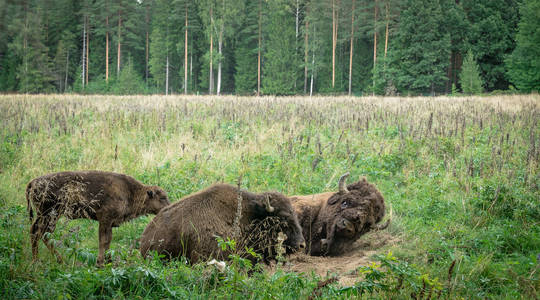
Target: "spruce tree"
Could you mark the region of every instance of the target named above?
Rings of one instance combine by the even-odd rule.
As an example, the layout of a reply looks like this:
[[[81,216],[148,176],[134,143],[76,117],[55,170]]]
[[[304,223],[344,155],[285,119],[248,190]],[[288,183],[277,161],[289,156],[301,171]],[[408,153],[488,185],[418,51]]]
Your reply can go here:
[[[482,93],[483,89],[483,83],[480,75],[479,68],[474,58],[473,54],[471,50],[469,50],[465,59],[462,66],[461,72],[459,77],[461,86],[463,93],[468,94],[478,94]]]
[[[519,19],[518,6],[518,0],[463,0],[463,7],[469,21],[468,34],[469,47],[475,55],[482,75],[485,81],[486,90],[507,89],[509,84],[505,70],[504,59],[512,52],[515,47],[514,37]]]
[[[284,1],[269,1],[269,21],[267,25],[267,42],[264,57],[265,62],[263,68],[264,74],[262,85],[263,94],[285,95],[293,94],[297,73],[294,66],[295,58],[295,28],[294,19],[288,10]]]
[[[535,91],[540,92],[540,19],[539,15],[540,9],[540,0],[527,0],[522,5],[520,9],[521,16],[521,20],[519,24],[519,31],[516,37],[517,46],[511,56],[507,59],[508,71],[509,76],[513,84],[520,90],[524,92],[528,92]]]
[[[12,43],[9,45],[9,49],[20,55],[21,62],[16,71],[16,77],[19,81],[18,88],[19,92],[28,93],[51,92],[55,89],[52,84],[53,78],[52,64],[48,55],[48,49],[44,42],[45,37],[44,30],[45,29],[42,25],[42,16],[39,9],[32,8],[32,4],[26,2],[22,4],[22,18],[15,21],[12,25],[18,26],[19,31]]]
[[[235,92],[238,94],[250,94],[257,90],[257,74],[258,32],[259,4],[263,5],[257,1],[247,1],[245,9],[241,15],[242,24],[238,36],[238,43],[235,52],[236,63],[235,86]]]
[[[450,52],[450,36],[442,25],[442,21],[445,17],[438,1],[416,0],[408,0],[406,8],[402,13],[398,32],[394,40],[393,48],[389,51],[389,77],[399,90],[404,92],[423,93],[424,94],[443,91],[445,87],[447,78],[446,74]]]

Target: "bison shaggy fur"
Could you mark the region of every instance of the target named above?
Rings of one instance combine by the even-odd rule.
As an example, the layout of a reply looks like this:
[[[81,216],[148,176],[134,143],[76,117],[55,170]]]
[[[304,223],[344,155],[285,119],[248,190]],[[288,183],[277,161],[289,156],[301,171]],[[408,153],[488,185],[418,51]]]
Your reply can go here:
[[[224,259],[228,254],[219,249],[216,238],[218,236],[224,239],[231,238],[237,240],[245,240],[253,223],[271,217],[284,224],[280,229],[286,236],[283,245],[291,251],[306,247],[300,225],[289,198],[279,193],[267,192],[258,194],[249,192],[227,184],[215,184],[199,192],[189,195],[160,211],[154,219],[146,227],[140,240],[140,250],[143,257],[154,251],[168,258],[183,256],[193,263],[209,258]],[[241,208],[237,203],[241,199]]]
[[[129,176],[122,174],[98,171],[77,171],[53,173],[36,178],[29,182],[26,189],[27,207],[32,224],[30,231],[33,259],[37,259],[38,253],[38,244],[41,239],[53,254],[61,261],[61,257],[50,242],[48,234],[54,232],[58,219],[62,216],[71,219],[84,218],[99,221],[99,253],[97,261],[99,266],[103,263],[105,251],[109,248],[112,237],[112,227],[116,227],[124,222],[148,213],[156,214],[164,207],[170,204],[167,194],[160,187],[145,185]],[[34,219],[34,208],[36,215]]]

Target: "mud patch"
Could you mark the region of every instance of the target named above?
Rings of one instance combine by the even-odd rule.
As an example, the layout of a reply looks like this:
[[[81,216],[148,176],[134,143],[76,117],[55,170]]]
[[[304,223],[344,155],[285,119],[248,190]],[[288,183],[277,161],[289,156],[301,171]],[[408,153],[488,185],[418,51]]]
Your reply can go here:
[[[331,257],[325,257],[311,256],[304,254],[297,254],[291,255],[285,265],[281,267],[284,271],[292,271],[309,275],[313,272],[323,278],[337,276],[339,286],[349,286],[358,281],[357,267],[370,265],[373,261],[371,257],[376,254],[383,254],[387,253],[381,249],[385,246],[394,245],[401,241],[399,237],[391,234],[386,231],[377,231],[368,233],[354,243],[350,250],[339,256]],[[274,272],[277,268],[273,265],[268,267],[270,272]]]

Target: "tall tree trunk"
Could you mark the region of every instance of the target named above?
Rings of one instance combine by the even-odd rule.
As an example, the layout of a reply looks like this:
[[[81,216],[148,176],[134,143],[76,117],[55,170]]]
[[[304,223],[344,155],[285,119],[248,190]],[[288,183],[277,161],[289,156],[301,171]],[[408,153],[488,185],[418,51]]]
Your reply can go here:
[[[89,27],[88,16],[86,16],[86,23],[88,28],[86,36],[86,73],[85,71],[86,78],[85,76],[86,85],[88,85],[88,80],[89,76],[88,72],[89,68],[89,36],[90,32]]]
[[[68,50],[67,48],[66,53],[67,51],[66,60],[65,76],[64,87],[63,91],[64,93],[67,87],[68,78],[69,64],[69,48]]]
[[[28,78],[27,80],[28,72],[28,52],[27,54],[28,48],[28,32],[29,28],[28,17],[28,4],[25,0],[24,5],[25,9],[25,24],[23,40],[24,70],[24,89],[25,93],[28,93]],[[84,79],[83,81],[83,89],[84,87]],[[84,55],[83,57],[83,64],[84,62]],[[83,34],[83,38],[84,40],[84,36]],[[84,65],[83,68],[84,70]]]
[[[82,59],[82,79],[81,77],[82,83],[82,89],[86,88],[85,87],[85,82],[86,75],[85,77],[86,65],[85,67],[86,61],[86,56],[85,58],[86,52],[86,25],[87,27],[86,20],[86,16],[84,17],[83,32],[83,40]]]
[[[146,8],[146,38],[145,57],[145,81],[148,85],[149,67],[149,25],[150,27],[149,20],[149,9],[147,5]]]
[[[335,0],[332,0],[332,88],[334,88],[335,84],[335,60],[336,40],[337,42],[336,35],[337,35],[336,30],[336,17]]]
[[[213,94],[213,10],[211,5],[210,8],[210,57],[209,76],[209,94]]]
[[[449,59],[449,64],[447,72],[447,77],[448,79],[446,83],[445,90],[446,93],[449,93],[453,82],[452,77],[452,71],[454,63],[454,51],[451,51],[451,53]]]
[[[315,56],[315,51],[312,51],[312,67],[310,83],[310,97],[311,97],[313,93],[314,76],[315,68],[314,70]]]
[[[349,84],[348,95],[350,96],[352,92],[352,71],[353,55],[354,27],[355,7],[355,0],[352,0],[351,22],[351,27],[350,48],[350,54],[349,75]]]
[[[117,77],[119,76],[121,61],[121,40],[120,42],[121,36],[121,25],[122,19],[121,10],[118,10],[118,17],[119,15],[118,24],[118,33],[117,52]]]
[[[388,47],[389,31],[389,3],[387,0],[385,4],[386,12],[386,20],[385,39],[385,47],[384,58],[386,58],[387,54]]]
[[[185,3],[185,51],[184,72],[184,94],[187,94],[188,90],[188,39],[188,11],[187,0]]]
[[[307,92],[308,76],[308,54],[309,56],[308,47],[308,39],[309,21],[307,20],[308,12],[308,7],[306,7],[305,20],[305,32],[304,53],[304,94],[308,93]]]
[[[261,74],[261,37],[262,17],[262,0],[259,0],[258,24],[258,56],[257,77],[257,96],[260,96]]]
[[[110,17],[106,16],[106,53],[105,58],[106,74],[106,81],[108,84],[109,72],[109,18]]]
[[[295,56],[294,54],[295,62],[295,75],[296,73],[296,64],[298,60],[298,47],[299,27],[299,0],[296,0],[296,9],[295,22],[296,20],[295,27]],[[296,93],[297,87],[297,81],[295,78],[294,83],[294,89]]]
[[[169,85],[169,57],[167,53],[166,62],[166,84],[165,88],[166,92],[166,95],[168,95]]]
[[[374,71],[376,66],[377,52],[377,25],[378,11],[377,0],[375,0],[374,11],[374,40],[373,59],[373,69]],[[373,75],[373,96],[375,93],[375,75]]]
[[[224,24],[222,19],[221,27],[219,35],[218,46],[219,59],[218,64],[217,86],[217,95],[220,95],[221,88],[221,84],[222,64],[222,58],[223,60],[222,52],[223,36]]]

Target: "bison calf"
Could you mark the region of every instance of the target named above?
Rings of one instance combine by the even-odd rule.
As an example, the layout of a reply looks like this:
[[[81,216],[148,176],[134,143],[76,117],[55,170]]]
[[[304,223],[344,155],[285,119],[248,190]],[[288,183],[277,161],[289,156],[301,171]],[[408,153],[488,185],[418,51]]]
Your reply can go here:
[[[220,259],[226,258],[226,254],[220,251],[215,236],[234,238],[238,240],[244,240],[249,234],[250,223],[270,217],[274,217],[285,224],[280,230],[286,235],[285,246],[293,250],[305,249],[305,243],[299,222],[288,198],[281,194],[272,192],[257,194],[242,190],[228,184],[216,184],[202,191],[187,196],[159,212],[157,216],[148,224],[140,240],[141,244],[140,249],[141,253],[145,258],[152,250],[169,258],[177,257],[181,255],[189,259],[192,263],[212,257]],[[240,199],[241,207],[237,204]]]
[[[122,223],[144,214],[152,213],[156,214],[164,207],[170,204],[167,195],[160,187],[144,185],[130,176],[111,172],[93,171],[81,171],[79,172],[62,172],[45,175],[34,179],[27,184],[26,193],[27,203],[30,220],[33,221],[30,231],[33,259],[37,259],[38,253],[38,244],[41,239],[53,254],[61,261],[61,257],[50,242],[47,233],[52,233],[60,216],[64,216],[69,219],[85,218],[99,221],[99,253],[97,261],[99,266],[103,263],[105,251],[109,248],[112,236],[112,227],[117,227]],[[36,212],[36,216],[34,220],[32,205]]]
[[[376,187],[364,178],[355,183],[345,186],[345,180],[350,174],[346,173],[339,180],[339,192],[331,192],[312,195],[292,196],[291,198],[303,230],[304,236],[308,244],[307,253],[311,255],[339,255],[362,235],[373,229],[383,229],[388,226],[389,220],[383,225],[375,225],[384,218],[385,210],[384,198]]]

